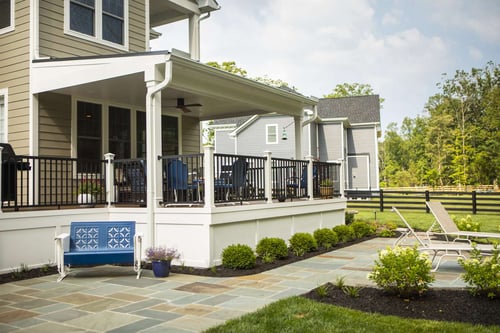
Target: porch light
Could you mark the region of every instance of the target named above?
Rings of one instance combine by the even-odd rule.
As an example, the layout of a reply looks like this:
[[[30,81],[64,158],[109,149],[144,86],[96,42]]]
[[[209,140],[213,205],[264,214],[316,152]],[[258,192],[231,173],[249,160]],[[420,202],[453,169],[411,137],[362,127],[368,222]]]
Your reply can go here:
[[[281,139],[283,140],[287,140],[288,139],[287,137],[287,133],[285,128],[283,128],[282,135]]]

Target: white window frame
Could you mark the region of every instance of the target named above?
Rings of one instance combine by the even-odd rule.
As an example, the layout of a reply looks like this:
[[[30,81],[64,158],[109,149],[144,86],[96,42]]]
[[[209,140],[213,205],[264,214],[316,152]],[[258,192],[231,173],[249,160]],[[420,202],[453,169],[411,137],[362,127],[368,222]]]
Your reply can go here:
[[[277,144],[279,143],[278,136],[278,125],[276,124],[266,124],[266,144]],[[270,138],[270,134],[271,128],[273,128],[275,133],[275,140],[271,141]]]
[[[102,18],[103,14],[102,5],[102,0],[95,0],[95,35],[97,36],[92,36],[76,31],[70,29],[70,0],[64,0],[64,33],[75,37],[108,46],[117,49],[128,51],[129,47],[129,8],[128,6],[129,0],[123,0],[124,4],[124,18],[123,45],[111,42],[103,39],[102,36]]]
[[[6,89],[0,89],[0,104],[3,105],[3,110],[0,106],[0,115],[3,119],[3,125],[2,132],[3,130],[3,135],[4,136],[0,135],[0,142],[8,143],[8,90]]]
[[[14,31],[15,27],[15,0],[10,0],[11,5],[10,6],[10,25],[6,27],[0,29],[0,35],[3,34],[13,31]]]

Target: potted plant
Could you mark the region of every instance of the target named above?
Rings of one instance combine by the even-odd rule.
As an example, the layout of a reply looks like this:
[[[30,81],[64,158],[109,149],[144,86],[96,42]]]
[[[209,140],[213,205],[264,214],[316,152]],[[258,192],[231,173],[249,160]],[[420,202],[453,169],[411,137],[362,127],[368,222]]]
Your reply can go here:
[[[99,179],[84,179],[80,183],[77,190],[77,200],[79,204],[94,204],[98,195],[102,193],[103,189]]]
[[[171,262],[174,259],[178,259],[180,256],[179,252],[174,248],[169,248],[162,246],[158,246],[156,247],[150,247],[146,249],[146,257],[148,261],[151,261],[152,265],[152,269],[155,277],[166,277],[169,275]]]
[[[330,179],[325,179],[321,181],[320,186],[320,193],[321,197],[324,197],[328,198],[333,197],[333,181]]]

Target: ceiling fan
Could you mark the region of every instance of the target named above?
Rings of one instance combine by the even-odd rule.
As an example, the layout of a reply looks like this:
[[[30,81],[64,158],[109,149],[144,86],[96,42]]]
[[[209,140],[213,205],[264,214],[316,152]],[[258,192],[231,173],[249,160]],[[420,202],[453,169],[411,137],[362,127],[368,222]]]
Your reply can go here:
[[[185,102],[184,98],[177,98],[177,105],[174,107],[180,109],[184,112],[186,113],[192,111],[188,108],[191,107],[198,107],[202,106],[201,104],[197,103],[189,104],[185,104]]]

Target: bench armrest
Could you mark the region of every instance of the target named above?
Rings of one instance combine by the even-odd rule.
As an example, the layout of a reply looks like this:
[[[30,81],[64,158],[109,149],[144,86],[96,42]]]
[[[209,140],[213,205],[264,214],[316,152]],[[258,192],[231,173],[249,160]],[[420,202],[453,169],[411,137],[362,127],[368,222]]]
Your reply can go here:
[[[60,234],[55,237],[56,247],[58,247],[64,251],[62,252],[69,252],[70,240],[70,235],[66,233],[61,233],[63,234]]]

